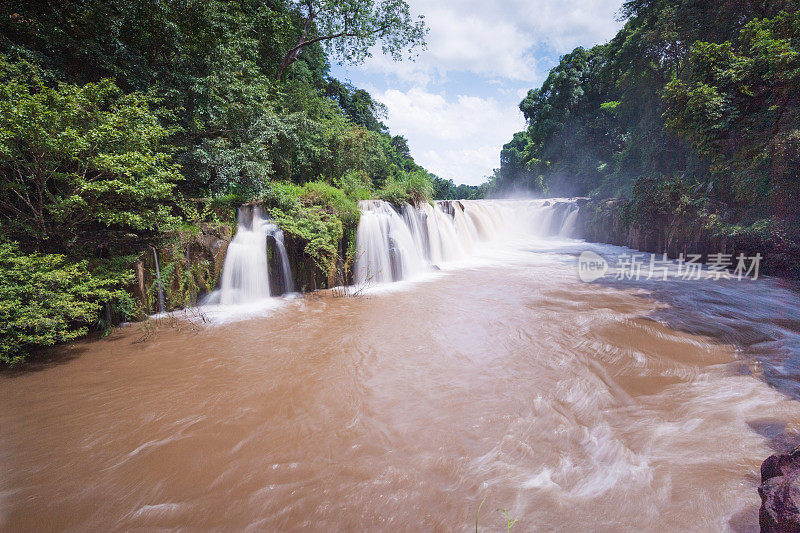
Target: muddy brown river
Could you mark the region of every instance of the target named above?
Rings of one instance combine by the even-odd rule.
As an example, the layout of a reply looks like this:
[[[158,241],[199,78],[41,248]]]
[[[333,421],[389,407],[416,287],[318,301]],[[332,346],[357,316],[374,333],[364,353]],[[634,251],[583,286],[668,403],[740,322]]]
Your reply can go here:
[[[800,315],[796,290],[774,280],[739,282],[581,283],[574,272],[578,243],[548,249],[518,247],[512,255],[466,265],[424,279],[348,297],[325,293],[285,300],[251,316],[159,320],[154,332],[130,325],[105,338],[57,349],[49,359],[23,371],[0,374],[0,528],[4,531],[117,531],[137,529],[296,531],[472,531],[477,519],[481,531],[506,531],[505,510],[518,521],[511,531],[757,531],[759,465],[768,455],[795,442],[800,426],[800,407],[795,382]]]

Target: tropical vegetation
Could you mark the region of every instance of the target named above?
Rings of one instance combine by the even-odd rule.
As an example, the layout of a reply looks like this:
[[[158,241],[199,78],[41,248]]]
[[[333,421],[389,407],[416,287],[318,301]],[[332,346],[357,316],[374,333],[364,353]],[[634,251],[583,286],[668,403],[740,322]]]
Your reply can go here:
[[[166,252],[161,272],[175,287],[166,300],[169,307],[185,305],[214,284],[212,264],[196,260],[192,250],[207,233],[229,234],[237,205],[259,201],[302,246],[310,261],[325,273],[337,261],[339,240],[355,231],[359,216],[357,200],[382,197],[395,202],[427,200],[433,196],[433,177],[413,161],[405,138],[391,134],[383,122],[386,109],[363,90],[330,76],[330,61],[361,62],[377,47],[397,59],[414,56],[426,44],[424,18],[413,16],[404,0],[165,0],[31,2],[11,0],[0,4],[0,263],[1,363],[19,362],[33,349],[74,338],[90,329],[107,329],[108,323],[136,318],[153,309],[134,299],[133,268],[158,248]],[[141,300],[153,299],[154,287],[143,287]]]

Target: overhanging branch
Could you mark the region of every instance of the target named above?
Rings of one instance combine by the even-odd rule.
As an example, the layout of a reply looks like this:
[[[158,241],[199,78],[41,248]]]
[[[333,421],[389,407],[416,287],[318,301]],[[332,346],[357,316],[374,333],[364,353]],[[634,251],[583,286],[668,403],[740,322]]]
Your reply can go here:
[[[312,17],[310,16],[306,21],[303,35],[297,45],[288,52],[283,59],[276,75],[276,79],[280,79],[284,71],[299,58],[299,54],[302,48],[324,41],[345,37],[365,37],[386,31],[391,25],[385,24],[364,33],[352,31],[344,31],[332,34],[321,36],[311,39],[307,39],[307,30]]]

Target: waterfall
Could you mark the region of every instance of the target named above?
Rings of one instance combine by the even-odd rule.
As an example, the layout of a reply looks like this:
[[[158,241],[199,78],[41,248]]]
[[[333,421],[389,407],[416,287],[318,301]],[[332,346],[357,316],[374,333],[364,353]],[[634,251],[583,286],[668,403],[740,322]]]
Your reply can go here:
[[[382,283],[396,281],[424,271],[426,263],[423,252],[419,247],[420,240],[415,240],[407,223],[391,205],[385,202],[376,200],[359,201],[361,213],[357,234],[357,254],[354,273],[355,279],[363,283]]]
[[[158,257],[157,250],[153,246],[153,251],[156,274],[157,283],[158,289],[159,313],[165,313],[165,301]]]
[[[406,204],[399,210],[383,200],[360,201],[361,217],[357,233],[357,255],[355,263],[354,278],[356,285],[370,285],[402,280],[433,269],[439,264],[458,260],[475,253],[477,244],[504,236],[516,236],[544,238],[570,238],[575,236],[579,207],[574,200],[474,200],[440,201],[432,205],[426,203],[416,207]]]
[[[559,236],[568,238],[575,236],[577,229],[577,222],[578,214],[580,209],[577,205],[573,204],[564,221],[559,232]]]
[[[268,298],[272,295],[270,289],[270,277],[268,255],[268,237],[274,237],[276,251],[279,257],[283,285],[286,292],[293,292],[294,286],[282,231],[264,215],[259,206],[242,206],[238,212],[238,224],[236,234],[228,247],[222,271],[219,289],[211,293],[204,299],[203,304],[212,304],[233,305],[254,302]]]
[[[403,209],[403,217],[404,221],[408,227],[414,241],[416,249],[422,251],[422,255],[429,260],[430,258],[430,247],[428,241],[428,234],[425,219],[427,215],[422,211],[413,207],[409,204],[406,204]]]
[[[290,293],[294,292],[294,284],[290,265],[287,252],[286,251],[283,231],[279,229],[275,225],[275,230],[273,233],[276,249],[280,260],[283,285],[283,289],[285,293]]]

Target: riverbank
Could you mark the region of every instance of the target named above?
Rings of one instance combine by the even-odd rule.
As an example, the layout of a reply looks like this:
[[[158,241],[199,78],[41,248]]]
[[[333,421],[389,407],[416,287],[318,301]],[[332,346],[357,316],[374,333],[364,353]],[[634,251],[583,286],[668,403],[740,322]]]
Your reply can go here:
[[[721,215],[711,210],[679,201],[659,205],[640,200],[624,199],[582,199],[578,201],[581,208],[579,218],[582,238],[590,242],[598,242],[624,246],[647,253],[660,254],[667,253],[671,259],[698,253],[705,263],[711,254],[730,254],[735,264],[735,258],[742,254],[747,258],[761,254],[760,273],[800,281],[800,243],[785,230],[780,220],[762,221],[757,225],[747,227],[724,223]]]

